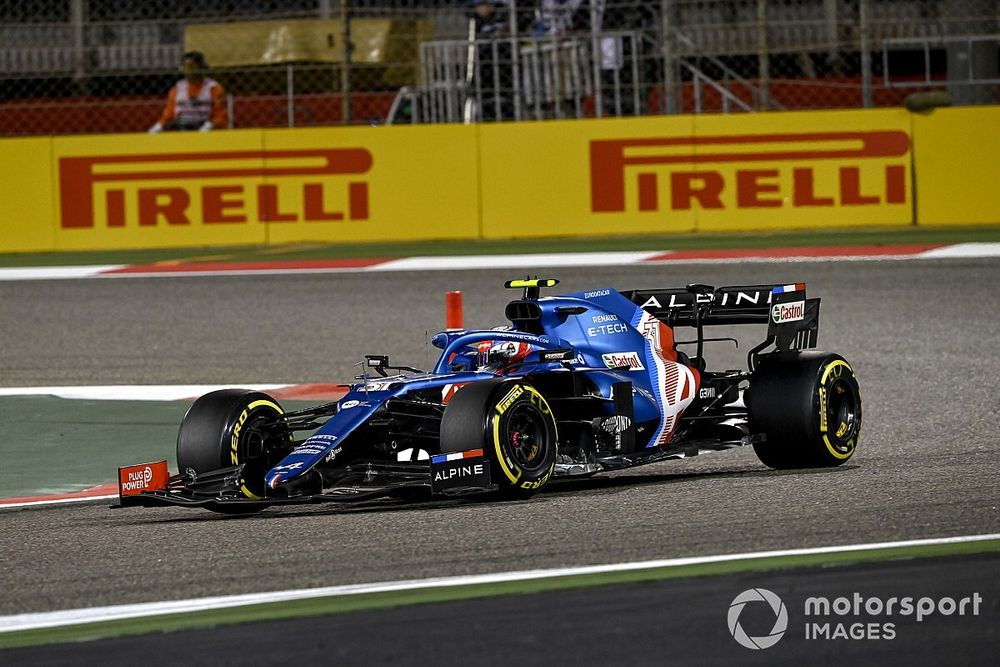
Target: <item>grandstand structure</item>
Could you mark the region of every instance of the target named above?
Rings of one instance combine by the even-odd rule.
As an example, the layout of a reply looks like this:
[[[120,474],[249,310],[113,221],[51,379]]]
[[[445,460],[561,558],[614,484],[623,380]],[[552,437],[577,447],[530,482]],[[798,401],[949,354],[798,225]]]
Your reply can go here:
[[[945,90],[954,104],[997,104],[1000,87],[1000,0],[564,0],[509,0],[490,3],[489,18],[477,17],[476,3],[429,0],[291,0],[285,3],[238,0],[0,0],[0,136],[144,131],[158,115],[185,50],[202,50],[229,94],[231,126],[240,128],[352,124],[474,122],[660,114],[850,108],[896,105],[914,91]]]

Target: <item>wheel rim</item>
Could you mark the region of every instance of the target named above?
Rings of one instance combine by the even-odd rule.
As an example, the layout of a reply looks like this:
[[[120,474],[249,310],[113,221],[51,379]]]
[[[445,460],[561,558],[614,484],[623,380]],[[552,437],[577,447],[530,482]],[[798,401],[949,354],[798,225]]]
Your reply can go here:
[[[237,438],[236,451],[238,462],[244,465],[241,485],[245,494],[255,498],[264,495],[264,474],[280,460],[287,453],[286,448],[281,447],[282,439],[275,427],[275,420],[281,416],[268,408],[259,408],[250,413]]]
[[[856,388],[844,378],[838,378],[832,384],[828,393],[827,406],[827,422],[830,426],[830,432],[835,440],[842,445],[855,440],[860,426],[860,401]]]
[[[537,408],[529,403],[521,403],[512,407],[506,417],[501,433],[504,442],[515,462],[525,470],[534,470],[544,466],[549,437],[545,417]]]

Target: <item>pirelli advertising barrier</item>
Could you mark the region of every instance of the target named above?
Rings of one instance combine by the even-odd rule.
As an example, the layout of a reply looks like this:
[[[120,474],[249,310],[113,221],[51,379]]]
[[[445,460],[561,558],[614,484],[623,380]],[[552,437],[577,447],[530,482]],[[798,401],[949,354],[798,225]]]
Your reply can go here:
[[[912,114],[914,166],[916,185],[917,223],[927,225],[995,224],[1000,223],[1000,119],[1000,106],[982,106],[959,108],[942,108],[929,113]]]
[[[842,114],[755,114],[738,116],[690,116],[606,121],[586,130],[586,141],[579,140],[584,128],[569,122],[549,128],[540,124],[521,127],[516,141],[512,128],[497,125],[481,129],[484,234],[499,236],[504,229],[516,236],[539,236],[538,215],[528,215],[532,207],[544,209],[544,217],[558,228],[599,235],[609,228],[628,233],[675,231],[729,231],[860,225],[903,225],[913,223],[910,186],[911,141],[906,111]],[[520,169],[503,171],[502,165],[513,163],[519,147],[531,146],[531,156]],[[500,203],[513,191],[520,195],[501,207]]]
[[[6,159],[0,160],[3,250],[69,250],[236,245],[275,243],[478,238],[479,214],[477,139],[475,127],[424,126],[413,128],[370,128],[315,130],[238,130],[221,132],[71,137],[0,141]]]
[[[1000,205],[992,194],[1000,176],[1000,107],[950,108],[917,115],[901,109],[829,112],[686,116],[506,124],[225,131],[206,133],[0,139],[0,251],[69,250],[261,244],[495,238],[933,224],[1000,223]]]

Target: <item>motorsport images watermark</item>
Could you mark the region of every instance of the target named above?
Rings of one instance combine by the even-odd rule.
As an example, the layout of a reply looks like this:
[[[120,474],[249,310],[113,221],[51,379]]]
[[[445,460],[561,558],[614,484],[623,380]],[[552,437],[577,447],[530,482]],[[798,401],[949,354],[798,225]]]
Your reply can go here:
[[[929,597],[895,596],[884,598],[877,596],[865,596],[856,591],[850,596],[842,596],[831,599],[823,596],[807,597],[802,606],[803,626],[793,626],[794,632],[803,627],[805,640],[894,640],[897,636],[897,624],[912,620],[918,624],[934,614],[945,616],[979,616],[983,598],[979,592],[960,598],[949,597],[933,598]],[[777,644],[789,629],[789,615],[784,601],[772,591],[762,588],[752,588],[739,593],[733,600],[729,608],[727,618],[729,630],[735,641],[746,648],[757,650],[769,648]],[[748,607],[765,616],[768,623],[773,622],[771,629],[764,634],[749,635],[740,621]]]

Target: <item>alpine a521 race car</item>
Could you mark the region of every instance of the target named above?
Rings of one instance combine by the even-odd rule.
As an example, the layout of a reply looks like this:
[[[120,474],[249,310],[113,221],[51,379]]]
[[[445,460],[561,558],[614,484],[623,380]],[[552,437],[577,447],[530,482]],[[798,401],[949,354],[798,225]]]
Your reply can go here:
[[[506,306],[507,325],[488,330],[447,330],[431,339],[442,354],[430,372],[390,364],[388,356],[367,355],[365,368],[341,400],[298,411],[284,411],[275,399],[258,391],[230,388],[198,397],[182,420],[177,441],[178,474],[169,476],[166,461],[119,468],[120,506],[197,506],[220,512],[252,512],[274,505],[367,499],[384,496],[456,496],[489,492],[505,498],[525,498],[543,489],[549,482],[751,444],[761,462],[776,469],[841,465],[855,453],[863,417],[858,381],[850,364],[840,355],[811,350],[817,339],[820,299],[806,297],[805,284],[722,287],[694,284],[681,288],[621,291],[607,288],[542,298],[539,290],[557,285],[553,279],[524,279],[504,284],[524,292]],[[746,370],[708,370],[705,344],[734,339],[706,337],[707,326],[766,324],[766,338],[748,352]],[[694,331],[689,341],[675,339],[676,330]]]

